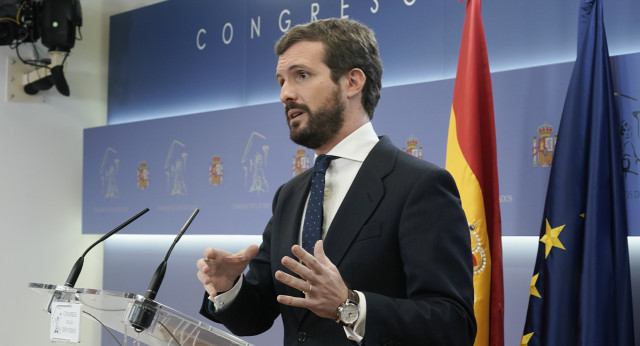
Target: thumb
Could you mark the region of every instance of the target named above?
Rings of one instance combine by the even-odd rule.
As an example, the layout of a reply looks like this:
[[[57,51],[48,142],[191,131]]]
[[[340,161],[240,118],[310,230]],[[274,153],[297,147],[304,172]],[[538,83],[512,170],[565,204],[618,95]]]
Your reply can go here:
[[[254,258],[258,253],[259,252],[259,248],[257,245],[253,244],[244,250],[244,254],[245,260],[250,260]]]

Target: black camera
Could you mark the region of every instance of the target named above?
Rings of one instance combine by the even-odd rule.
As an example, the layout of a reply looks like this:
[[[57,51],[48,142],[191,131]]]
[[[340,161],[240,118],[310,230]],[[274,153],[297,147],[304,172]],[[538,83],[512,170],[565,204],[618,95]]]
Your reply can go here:
[[[55,85],[57,90],[65,96],[69,96],[69,88],[63,73],[65,61],[76,41],[76,29],[82,26],[82,14],[79,0],[0,0],[0,45],[9,45],[16,50],[20,59],[25,63],[34,66],[38,69],[25,75],[24,92],[32,96],[41,90],[46,90]],[[49,50],[50,59],[23,60],[18,49],[21,44],[28,43],[34,43],[38,41]]]
[[[76,28],[82,26],[82,14],[79,0],[0,0],[0,45],[11,45],[15,46],[27,42],[34,42],[41,38],[41,43],[51,51],[69,52],[74,46],[76,37]]]

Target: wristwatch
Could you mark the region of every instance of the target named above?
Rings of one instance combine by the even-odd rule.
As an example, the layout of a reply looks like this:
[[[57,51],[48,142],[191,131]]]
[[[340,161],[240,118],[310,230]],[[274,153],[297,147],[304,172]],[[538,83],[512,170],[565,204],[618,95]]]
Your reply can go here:
[[[337,322],[345,326],[349,327],[353,326],[359,317],[359,306],[358,308],[359,301],[359,297],[357,293],[349,288],[348,292],[348,296],[347,300],[338,307],[337,312]]]

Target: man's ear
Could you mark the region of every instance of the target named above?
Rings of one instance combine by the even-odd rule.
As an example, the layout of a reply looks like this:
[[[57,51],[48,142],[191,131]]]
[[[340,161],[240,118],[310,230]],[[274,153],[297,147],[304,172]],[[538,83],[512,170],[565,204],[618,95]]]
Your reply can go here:
[[[344,75],[344,77],[346,80],[346,87],[347,97],[350,98],[361,93],[364,87],[366,80],[366,76],[362,70],[358,68],[353,68]]]

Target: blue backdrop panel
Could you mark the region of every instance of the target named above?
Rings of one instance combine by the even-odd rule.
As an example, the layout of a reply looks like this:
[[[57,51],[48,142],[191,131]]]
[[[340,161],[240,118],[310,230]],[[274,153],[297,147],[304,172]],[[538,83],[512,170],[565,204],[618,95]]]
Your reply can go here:
[[[83,233],[103,233],[147,206],[152,211],[124,232],[148,234],[173,234],[196,207],[202,210],[189,234],[260,234],[270,215],[271,198],[278,186],[292,177],[297,169],[305,169],[303,163],[313,160],[313,153],[290,142],[281,103],[261,105],[88,129],[85,133],[83,206]],[[561,113],[572,62],[492,74],[494,94],[503,235],[538,235],[547,183]],[[378,134],[388,135],[397,146],[444,167],[447,135],[454,79],[384,88],[373,122]],[[624,147],[630,231],[630,235],[640,235],[639,220],[635,210],[640,210],[640,141],[639,102],[626,97],[617,97],[625,123],[621,124]],[[613,58],[614,65],[633,73],[620,73],[616,81],[621,94],[640,96],[638,82],[631,79],[640,68],[640,53]]]
[[[154,107],[161,108],[164,115],[184,115],[183,103],[189,103],[194,110],[212,109],[208,106],[212,103],[227,106],[243,102],[244,84],[231,81],[244,78],[245,70],[245,25],[238,25],[226,31],[232,38],[231,44],[224,44],[222,40],[223,25],[226,19],[245,17],[245,9],[241,2],[228,1],[203,1],[169,1],[135,11],[111,17],[112,37],[109,52],[109,98],[108,105],[110,112],[153,116],[157,112]],[[214,25],[201,26],[197,18],[206,15],[208,23],[218,23]],[[204,49],[198,49],[199,43]]]
[[[271,200],[276,188],[306,166],[302,163],[313,160],[313,152],[290,142],[281,103],[261,105],[89,129],[85,131],[83,233],[104,233],[106,225],[113,227],[147,206],[152,212],[131,226],[126,233],[173,234],[196,207],[202,211],[189,234],[260,234],[270,215]],[[492,74],[494,94],[503,235],[538,235],[549,172],[572,62]],[[388,135],[397,146],[444,167],[447,136],[454,79],[384,88],[373,122],[378,134]],[[624,145],[630,234],[640,236],[640,221],[635,210],[640,210],[640,141],[639,102],[626,97],[617,97],[624,120],[620,127]],[[638,84],[629,73],[619,75],[616,81],[622,94],[640,96]],[[614,65],[633,72],[640,69],[639,54],[614,57]]]
[[[441,40],[445,30],[451,30],[450,37],[459,37],[464,13],[464,7],[438,2],[400,1],[377,5],[374,1],[341,1],[329,0],[307,1],[241,1],[229,0],[223,1],[184,0],[165,2],[111,17],[111,33],[109,63],[109,92],[108,105],[110,122],[120,122],[133,117],[140,119],[197,112],[243,105],[273,102],[279,93],[275,78],[276,57],[273,48],[274,44],[282,34],[292,26],[319,18],[346,16],[363,21],[377,31],[388,81],[411,78],[425,74],[429,66],[444,66],[455,67],[455,60],[444,59],[444,51],[456,52],[459,40]],[[416,43],[412,45],[412,61],[407,65],[405,47],[410,40]],[[423,27],[425,18],[429,18],[427,31]]]
[[[447,0],[362,1],[344,0],[243,0],[170,0],[136,10],[112,16],[110,28],[108,112],[110,123],[115,123],[200,112],[276,101],[279,91],[274,76],[276,61],[272,46],[284,32],[294,25],[314,19],[343,16],[359,20],[373,28],[379,41],[381,56],[385,66],[384,85],[389,86],[452,78],[455,74],[465,7],[463,3]],[[495,71],[573,60],[575,55],[577,4],[573,2],[488,1],[483,4],[483,15],[491,69]],[[640,43],[640,23],[633,14],[640,13],[640,2],[633,0],[608,1],[606,10],[607,30],[612,55],[636,51]]]
[[[261,232],[270,214],[271,199],[277,187],[292,176],[292,163],[300,148],[305,159],[310,153],[287,140],[284,110],[279,103],[230,110],[89,129],[85,130],[84,174],[83,201],[84,206],[83,231],[90,233],[103,233],[105,225],[115,225],[148,206],[152,213],[131,225],[128,233],[172,234],[196,207],[201,209],[199,226],[195,223],[188,233],[243,234],[257,234]]]

